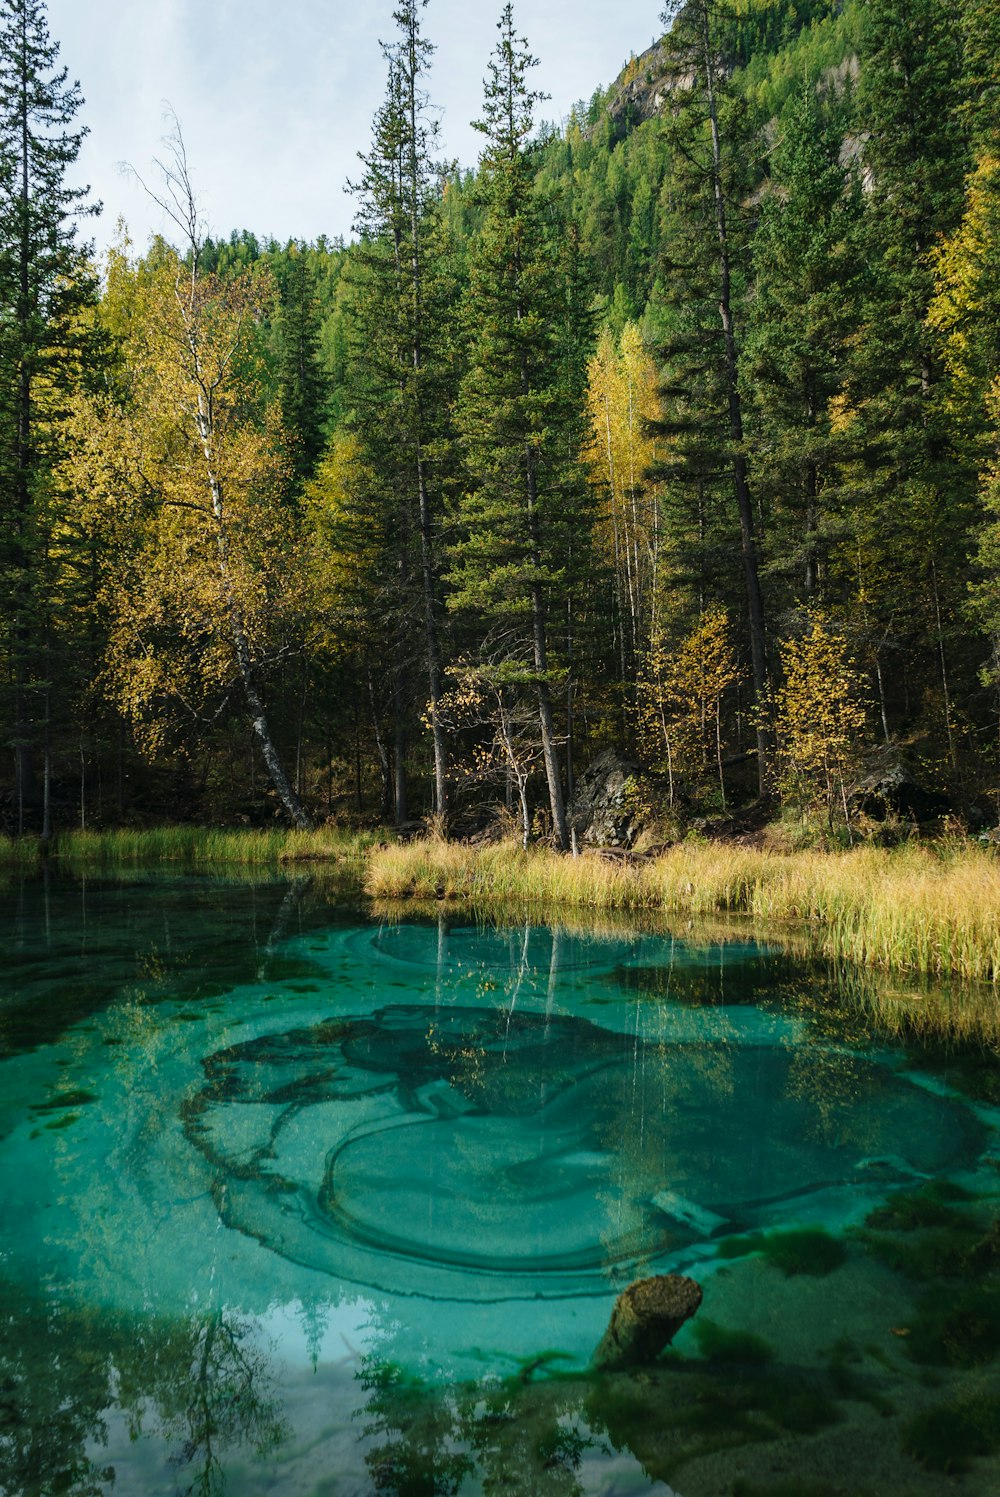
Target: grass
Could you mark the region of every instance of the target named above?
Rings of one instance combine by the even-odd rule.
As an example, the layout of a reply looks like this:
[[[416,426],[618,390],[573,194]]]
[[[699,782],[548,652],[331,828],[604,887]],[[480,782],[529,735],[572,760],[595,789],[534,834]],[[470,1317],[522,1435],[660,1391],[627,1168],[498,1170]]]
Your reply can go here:
[[[685,842],[651,859],[629,861],[589,855],[574,859],[508,842],[479,847],[430,840],[372,848],[366,857],[365,891],[375,898],[466,899],[480,905],[521,903],[549,907],[572,906],[611,911],[652,909],[693,918],[733,911],[767,922],[792,922],[809,933],[811,945],[822,955],[867,965],[1000,983],[1000,858],[973,846],[907,846],[894,850],[862,848],[842,853],[808,852],[788,853],[724,844]]]
[[[195,828],[174,826],[149,829],[120,829],[104,832],[68,832],[57,835],[45,851],[39,839],[0,839],[0,866],[9,871],[38,869],[44,857],[70,871],[98,869],[105,871],[124,868],[170,865],[187,870],[215,867],[263,869],[309,862],[341,862],[359,859],[377,838],[377,833],[351,832],[327,827],[308,832],[279,828],[260,830]]]

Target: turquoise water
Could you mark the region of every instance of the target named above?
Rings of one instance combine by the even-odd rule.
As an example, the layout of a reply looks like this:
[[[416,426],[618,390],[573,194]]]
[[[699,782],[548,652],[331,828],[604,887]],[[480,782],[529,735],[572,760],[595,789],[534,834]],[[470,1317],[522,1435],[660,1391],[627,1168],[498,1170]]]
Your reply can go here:
[[[301,883],[254,887],[156,879],[124,886],[27,884],[7,897],[4,985],[0,1006],[0,1320],[0,1467],[3,1492],[421,1492],[774,1491],[753,1474],[761,1445],[792,1480],[822,1470],[824,1443],[863,1452],[868,1421],[891,1429],[900,1491],[935,1491],[963,1465],[965,1491],[994,1491],[995,1352],[1000,1344],[1000,1251],[990,1247],[997,1192],[997,1110],[961,1057],[909,1052],[854,1023],[835,976],[738,934],[710,942],[624,927],[608,932],[478,926],[462,917],[376,922]],[[706,1302],[659,1373],[601,1381],[585,1376],[617,1292],[641,1275],[673,1270],[699,1278]],[[789,1389],[806,1381],[830,1415],[789,1428]],[[865,1491],[871,1460],[845,1471],[842,1448],[827,1493]],[[961,1334],[936,1325],[930,1308],[960,1294]],[[746,1384],[750,1407],[727,1405]]]

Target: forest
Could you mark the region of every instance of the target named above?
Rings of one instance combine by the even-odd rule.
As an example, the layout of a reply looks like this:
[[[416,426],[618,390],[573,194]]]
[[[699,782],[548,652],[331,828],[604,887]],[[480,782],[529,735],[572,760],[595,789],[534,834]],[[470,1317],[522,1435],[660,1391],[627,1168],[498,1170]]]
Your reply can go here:
[[[679,824],[761,804],[850,835],[872,810],[864,790],[891,761],[959,821],[982,829],[1000,814],[1000,0],[686,0],[663,14],[664,39],[554,126],[532,84],[533,56],[508,3],[485,74],[476,169],[439,161],[432,105],[433,5],[397,0],[383,47],[385,91],[358,174],[354,239],[261,243],[252,232],[205,233],[179,122],[157,170],[142,174],[172,230],[140,249],[125,232],[99,262],[87,240],[95,205],[72,181],[87,117],[82,92],[61,67],[42,0],[9,0],[0,18],[0,422],[0,719],[0,828],[11,835],[168,822],[426,824],[458,834],[493,826],[569,850],[573,793],[586,766],[610,747],[636,766],[629,793]]]

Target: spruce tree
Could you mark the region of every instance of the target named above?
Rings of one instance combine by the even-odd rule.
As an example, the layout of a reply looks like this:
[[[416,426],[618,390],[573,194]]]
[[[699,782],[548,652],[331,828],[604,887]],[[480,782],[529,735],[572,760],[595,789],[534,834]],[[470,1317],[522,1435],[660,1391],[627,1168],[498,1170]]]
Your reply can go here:
[[[281,258],[276,257],[275,276],[280,292],[280,311],[277,321],[279,390],[283,419],[296,440],[294,463],[296,479],[301,483],[312,477],[322,452],[327,383],[320,363],[320,325],[314,275],[303,247],[293,242]]]
[[[438,706],[442,691],[440,532],[449,445],[448,414],[452,398],[448,303],[452,295],[437,179],[431,156],[437,131],[428,116],[423,82],[434,50],[421,31],[421,14],[428,0],[403,0],[394,12],[399,39],[382,47],[389,67],[386,98],[376,117],[371,150],[364,160],[359,221],[363,245],[354,260],[360,272],[355,289],[354,426],[381,489],[381,503],[396,513],[383,528],[395,534],[397,586],[396,638],[386,648],[396,670],[397,819],[406,819],[406,793],[402,766],[408,645],[417,618],[434,758],[434,811],[443,818],[447,809],[445,733]]]
[[[858,552],[877,555],[881,600],[880,632],[897,637],[904,672],[912,671],[921,695],[934,694],[952,768],[958,767],[954,707],[955,671],[971,663],[959,617],[965,598],[969,532],[975,516],[975,475],[954,446],[944,399],[942,358],[927,316],[934,289],[934,248],[959,225],[970,152],[962,100],[962,36],[948,0],[872,0],[864,9],[856,128],[864,133],[863,166],[867,182],[862,247],[871,272],[848,377],[851,434],[858,461],[845,480]]]
[[[665,129],[671,152],[671,208],[662,277],[670,331],[665,374],[668,418],[681,427],[682,441],[674,476],[692,495],[690,528],[694,531],[704,558],[706,531],[719,512],[719,476],[724,476],[738,531],[755,700],[758,777],[761,794],[770,789],[773,740],[767,718],[770,682],[760,565],[759,502],[754,492],[745,429],[741,372],[743,349],[739,314],[749,272],[749,228],[741,209],[750,192],[755,151],[744,102],[735,95],[731,80],[738,54],[738,9],[726,0],[688,0],[677,13],[664,11],[664,24],[674,21],[666,44],[673,78],[672,107]]]
[[[826,119],[814,86],[808,85],[794,96],[780,116],[778,140],[772,152],[769,188],[763,200],[753,246],[754,295],[750,305],[743,375],[761,489],[768,503],[770,575],[780,574],[787,590],[785,605],[801,596],[811,599],[827,585],[827,561],[838,508],[836,405],[844,384],[849,338],[857,323],[855,310],[863,284],[863,259],[858,252],[860,182],[840,161],[842,134],[838,119]]]
[[[476,188],[482,221],[471,250],[464,312],[469,343],[467,372],[462,383],[458,417],[470,482],[461,498],[451,574],[451,604],[477,622],[482,643],[495,663],[501,656],[509,684],[529,688],[535,695],[555,841],[565,851],[570,844],[554,718],[551,638],[556,620],[564,618],[571,570],[582,575],[589,530],[589,501],[579,462],[586,353],[571,269],[545,219],[545,205],[535,189],[530,143],[536,94],[527,82],[535,60],[515,30],[511,4],[506,5],[499,24],[500,39],[489,64],[482,119],[476,126],[486,137]]]
[[[0,483],[3,492],[2,561],[7,662],[18,831],[23,830],[39,799],[34,763],[40,739],[44,755],[41,830],[50,832],[49,667],[46,644],[46,600],[38,582],[46,545],[43,497],[68,378],[72,378],[80,339],[74,322],[81,305],[94,294],[84,247],[76,240],[78,217],[97,210],[87,204],[88,188],[68,185],[67,178],[87,131],[74,123],[82,104],[80,89],[57,64],[59,46],[49,37],[44,0],[4,0],[0,8],[0,161],[3,169],[0,214]]]

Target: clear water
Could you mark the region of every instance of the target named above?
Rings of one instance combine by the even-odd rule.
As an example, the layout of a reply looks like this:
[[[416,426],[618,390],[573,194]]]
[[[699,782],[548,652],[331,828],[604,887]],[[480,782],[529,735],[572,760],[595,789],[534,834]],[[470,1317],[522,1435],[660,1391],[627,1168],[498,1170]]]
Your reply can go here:
[[[742,937],[706,942],[624,927],[609,933],[440,921],[377,922],[300,884],[259,887],[151,879],[124,886],[27,884],[8,896],[0,1019],[0,1492],[332,1492],[763,1492],[822,1471],[827,1448],[837,1483],[816,1492],[862,1492],[874,1469],[864,1453],[869,1423],[896,1464],[872,1490],[935,1491],[963,1465],[966,1491],[994,1491],[1000,1410],[1000,1252],[989,1247],[998,1191],[996,1108],[970,1095],[959,1059],[910,1053],[858,1027],[832,975]],[[585,1374],[617,1293],[638,1276],[684,1270],[704,1284],[705,1305],[659,1373],[600,1381]],[[929,1305],[974,1287],[955,1313],[982,1333],[935,1331]],[[812,1415],[788,1416],[804,1384],[815,1394]],[[916,1226],[896,1206],[916,1200]]]

